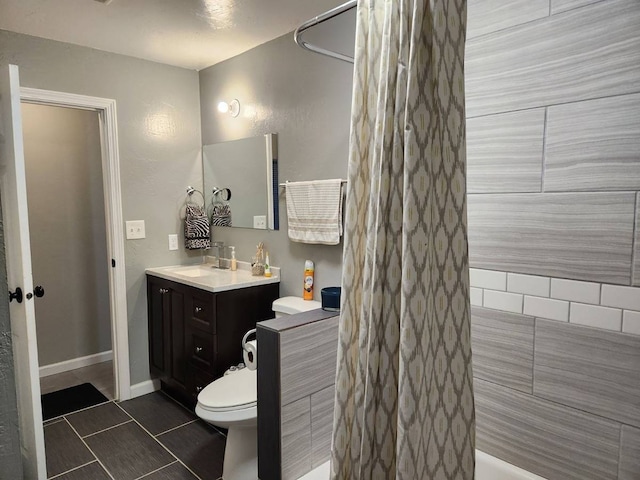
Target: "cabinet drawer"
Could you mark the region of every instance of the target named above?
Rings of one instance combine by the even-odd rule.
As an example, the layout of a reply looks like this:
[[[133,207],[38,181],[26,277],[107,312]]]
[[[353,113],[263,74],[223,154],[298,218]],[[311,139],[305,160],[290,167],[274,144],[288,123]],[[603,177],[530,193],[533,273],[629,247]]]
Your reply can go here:
[[[214,368],[215,352],[213,335],[190,328],[187,331],[187,347],[186,351],[187,357],[193,364],[212,374],[215,373]]]
[[[216,333],[216,329],[214,301],[213,296],[208,296],[206,297],[194,295],[191,297],[190,308],[191,312],[187,312],[187,316],[190,326],[214,334]]]
[[[209,384],[214,381],[214,376],[207,372],[190,365],[187,372],[187,382],[186,386],[187,394],[191,396],[196,400],[199,393]]]

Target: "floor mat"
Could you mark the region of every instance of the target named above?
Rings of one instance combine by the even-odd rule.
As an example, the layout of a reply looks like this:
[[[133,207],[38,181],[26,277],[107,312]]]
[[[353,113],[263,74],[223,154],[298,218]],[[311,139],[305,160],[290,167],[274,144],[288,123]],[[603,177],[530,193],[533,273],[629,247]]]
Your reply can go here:
[[[82,384],[46,394],[41,396],[41,400],[43,416],[43,420],[47,420],[79,410],[96,405],[107,402],[108,398],[104,395],[90,383]]]

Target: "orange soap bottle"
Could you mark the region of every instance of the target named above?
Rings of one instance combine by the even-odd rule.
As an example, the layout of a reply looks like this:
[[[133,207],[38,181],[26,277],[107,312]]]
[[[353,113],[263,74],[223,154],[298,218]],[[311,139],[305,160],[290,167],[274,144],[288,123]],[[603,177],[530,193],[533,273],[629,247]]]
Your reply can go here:
[[[310,260],[306,260],[305,265],[303,285],[303,300],[313,300],[313,294],[314,272],[314,263]]]

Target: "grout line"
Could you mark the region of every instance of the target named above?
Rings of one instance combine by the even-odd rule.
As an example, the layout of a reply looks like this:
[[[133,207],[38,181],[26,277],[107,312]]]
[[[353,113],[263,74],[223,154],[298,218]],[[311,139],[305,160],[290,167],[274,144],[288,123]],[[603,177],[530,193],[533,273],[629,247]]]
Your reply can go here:
[[[617,477],[615,477],[619,479],[622,478],[620,474],[620,470],[622,463],[622,444],[623,424],[621,423],[619,427],[618,448]]]
[[[177,459],[176,461],[172,462],[157,469],[147,473],[141,476],[136,478],[135,480],[139,480],[144,478],[168,467],[177,463],[178,463]]]
[[[63,472],[51,477],[48,477],[48,480],[52,480],[58,478],[62,476],[80,469],[84,467],[97,462],[97,460],[93,460],[84,464],[73,468],[64,472]]]
[[[640,273],[636,271],[639,267],[635,266],[637,261],[640,265],[640,258],[637,258],[636,252],[640,252],[640,245],[638,245],[637,239],[640,239],[640,226],[638,223],[638,218],[640,218],[640,192],[636,193],[634,213],[634,221],[632,235],[631,267],[630,278],[630,285],[634,287],[634,277],[636,273],[640,278]]]
[[[119,405],[115,404],[123,411],[132,418],[133,422],[136,424],[154,440],[157,443],[163,448],[175,459],[199,480],[203,480],[197,475],[183,462],[157,438],[152,435],[146,428],[131,415]]]
[[[132,420],[128,420],[120,423],[93,433],[86,435],[80,438],[88,438],[95,435],[99,434],[123,425],[128,424],[126,423],[131,423]]]
[[[112,480],[116,480],[113,476],[103,463],[85,441],[78,433],[77,431],[65,417],[65,420],[70,427],[79,438],[88,450],[94,457],[107,474]]]
[[[628,96],[637,95],[639,92],[632,92],[628,93],[622,93],[614,95],[607,95],[583,99],[560,102],[547,105],[528,106],[505,111],[499,111],[477,115],[466,116],[466,120],[487,117],[512,113],[539,109],[565,105],[569,105],[599,100]]]
[[[157,437],[162,435],[173,431],[182,427],[198,421],[197,417],[196,419],[190,421],[167,430],[154,435],[154,437]]]
[[[545,192],[546,160],[547,137],[548,123],[548,107],[545,107],[544,112],[543,132],[542,143],[541,171],[541,175],[540,192],[543,193]]]

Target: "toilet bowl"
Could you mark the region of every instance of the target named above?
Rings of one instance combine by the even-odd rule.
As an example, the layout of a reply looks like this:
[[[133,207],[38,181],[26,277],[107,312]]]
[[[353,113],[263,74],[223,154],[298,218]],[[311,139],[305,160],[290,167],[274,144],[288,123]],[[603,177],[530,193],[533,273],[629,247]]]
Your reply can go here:
[[[200,392],[195,411],[198,416],[212,425],[228,429],[223,466],[223,480],[257,480],[257,370],[251,370],[244,368],[230,373],[211,383]]]
[[[195,412],[198,416],[212,425],[228,429],[223,466],[223,480],[258,480],[257,461],[257,370],[243,368],[231,372],[211,383],[199,393]],[[277,317],[320,308],[320,302],[303,300],[297,297],[284,297],[273,302],[273,310]]]

